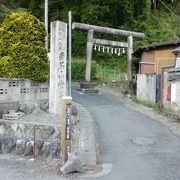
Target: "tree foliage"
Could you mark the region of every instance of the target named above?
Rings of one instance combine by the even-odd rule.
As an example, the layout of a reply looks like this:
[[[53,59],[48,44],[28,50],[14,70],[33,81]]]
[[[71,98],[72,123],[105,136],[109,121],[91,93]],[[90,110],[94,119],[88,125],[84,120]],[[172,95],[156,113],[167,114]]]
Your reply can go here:
[[[73,17],[73,21],[97,25],[116,28],[121,29],[132,31],[144,32],[146,36],[144,40],[139,40],[141,41],[135,39],[134,44],[134,48],[140,45],[155,43],[176,39],[180,37],[180,1],[178,0],[169,0],[163,0],[163,2],[177,15],[175,16],[161,3],[158,11],[154,7],[153,0],[75,0],[71,0],[67,1],[63,0],[49,0],[49,22],[59,20],[67,22],[67,13],[71,9]],[[38,0],[40,1],[32,0],[1,0],[1,2],[5,7],[9,9],[24,8],[33,12],[31,13],[43,21],[44,18],[44,0]],[[86,42],[87,37],[85,33],[74,30],[73,33],[73,56],[85,56]],[[95,52],[94,55],[94,59],[103,61],[105,64],[107,60],[111,61],[114,67],[117,67],[118,63],[121,63],[120,59],[124,59],[124,57],[117,57],[107,54],[107,53],[103,55]],[[96,38],[102,38],[111,39],[119,41],[127,41],[121,37],[103,35],[95,33]],[[0,18],[4,11],[0,10]],[[113,63],[117,61],[117,64]]]
[[[38,80],[43,81],[48,78],[48,62],[47,53],[44,47],[44,38],[46,33],[45,28],[43,23],[39,21],[36,17],[27,12],[14,12],[8,15],[4,21],[0,30],[0,77],[14,77],[29,78],[33,80]]]
[[[149,37],[153,36],[159,27],[166,27],[167,35],[163,32],[159,32],[160,35],[158,39],[156,37],[156,41],[162,41],[180,37],[177,29],[179,24],[180,18],[180,0],[173,0],[173,4],[171,0],[163,0],[163,2],[178,16],[176,17],[166,8],[160,2],[160,9],[158,12],[154,9],[153,0],[110,0],[71,0],[67,1],[61,0],[49,0],[49,21],[60,20],[67,21],[67,14],[70,9],[73,15],[73,21],[105,26],[128,30],[145,32],[147,37],[146,43],[149,42],[148,36]],[[40,1],[32,0],[1,0],[0,4],[9,9],[24,8],[32,12],[32,14],[40,19],[44,19],[44,0],[38,0]],[[172,33],[169,34],[168,31],[174,31],[175,33],[172,37]],[[173,28],[176,23],[177,28]],[[3,11],[2,13],[3,15],[4,10],[0,10],[0,12]],[[153,41],[150,37],[150,43]],[[164,34],[166,36],[161,38]],[[168,21],[166,22],[167,17]]]

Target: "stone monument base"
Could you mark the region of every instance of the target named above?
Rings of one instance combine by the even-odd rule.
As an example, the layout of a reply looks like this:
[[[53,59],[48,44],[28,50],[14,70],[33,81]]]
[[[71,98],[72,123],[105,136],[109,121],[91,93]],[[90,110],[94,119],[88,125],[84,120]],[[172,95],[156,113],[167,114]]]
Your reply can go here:
[[[84,93],[98,93],[98,89],[94,89],[95,84],[90,82],[81,82],[80,85],[80,90]]]

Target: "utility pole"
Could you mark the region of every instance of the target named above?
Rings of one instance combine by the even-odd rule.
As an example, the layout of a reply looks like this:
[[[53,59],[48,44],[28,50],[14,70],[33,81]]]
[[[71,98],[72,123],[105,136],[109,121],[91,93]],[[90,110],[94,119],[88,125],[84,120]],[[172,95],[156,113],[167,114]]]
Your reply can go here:
[[[45,42],[45,46],[47,53],[48,51],[48,0],[45,0],[45,13],[44,11],[45,25],[46,33]]]
[[[68,50],[68,61],[69,59],[68,63],[69,61],[68,70],[68,96],[71,96],[71,78],[72,80],[71,75],[71,65],[72,51],[72,47],[71,43],[72,39],[71,41],[72,37],[71,39],[72,29],[72,16],[71,11],[69,11],[68,16],[68,30],[69,28],[68,35],[69,39],[68,44],[69,45]]]
[[[156,7],[159,11],[160,5],[160,0],[156,0]]]

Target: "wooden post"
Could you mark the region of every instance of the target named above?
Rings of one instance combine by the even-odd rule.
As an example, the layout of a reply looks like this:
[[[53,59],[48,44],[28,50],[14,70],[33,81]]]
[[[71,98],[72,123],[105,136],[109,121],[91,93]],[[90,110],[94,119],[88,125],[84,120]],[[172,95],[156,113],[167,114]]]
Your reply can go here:
[[[129,83],[132,83],[132,60],[133,46],[133,37],[132,36],[128,36],[127,40],[128,42],[127,54],[128,60],[128,79]]]
[[[68,152],[70,152],[70,141],[71,137],[70,126],[70,119],[71,113],[70,108],[72,101],[72,97],[68,96],[63,96],[62,99],[62,103],[60,123],[61,124],[60,128],[60,132],[61,136],[60,135],[61,152],[61,156],[60,154],[61,160],[61,164],[64,165],[68,158]]]
[[[90,82],[91,78],[91,64],[92,58],[93,42],[93,38],[94,30],[90,29],[88,32],[87,41],[87,45],[86,60],[86,69],[85,80],[88,82]]]
[[[36,125],[34,125],[34,138],[33,151],[33,156],[35,159],[36,155]]]
[[[45,41],[45,46],[47,53],[48,51],[48,0],[45,0],[45,9],[44,13],[45,25],[46,32]]]

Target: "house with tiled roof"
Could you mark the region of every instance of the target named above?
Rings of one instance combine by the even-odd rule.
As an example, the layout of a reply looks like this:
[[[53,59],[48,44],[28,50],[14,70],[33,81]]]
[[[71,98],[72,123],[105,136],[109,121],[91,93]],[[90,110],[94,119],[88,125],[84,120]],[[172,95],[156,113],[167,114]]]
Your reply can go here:
[[[170,41],[156,44],[152,44],[138,47],[134,52],[133,55],[138,61],[139,63],[139,73],[142,74],[148,74],[157,73],[157,74],[162,72],[162,68],[176,67],[175,66],[176,62],[175,61],[175,57],[173,53],[171,52],[175,49],[179,46],[180,46],[180,40],[172,40],[174,41]]]

